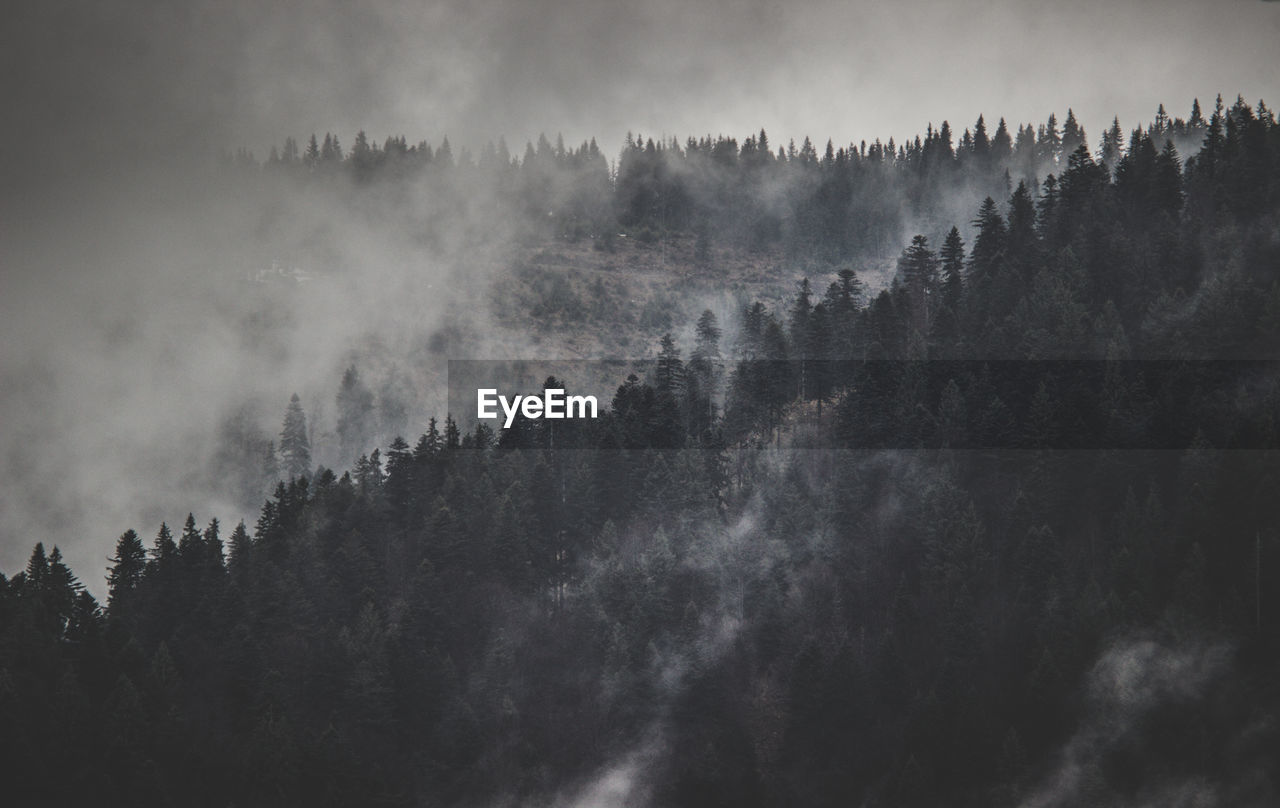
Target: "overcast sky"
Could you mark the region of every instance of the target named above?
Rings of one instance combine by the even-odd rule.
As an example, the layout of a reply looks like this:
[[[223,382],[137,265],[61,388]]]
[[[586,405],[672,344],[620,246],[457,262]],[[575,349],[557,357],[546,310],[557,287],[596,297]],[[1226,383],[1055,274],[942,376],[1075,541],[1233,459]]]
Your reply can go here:
[[[1194,96],[1209,108],[1215,93],[1280,102],[1280,3],[1257,0],[1030,0],[861,2],[712,0],[607,3],[600,0],[289,1],[207,0],[22,0],[7,5],[0,27],[0,333],[0,571],[19,570],[35,540],[58,545],[95,593],[102,594],[101,569],[116,537],[131,526],[150,538],[162,517],[179,525],[188,510],[232,524],[239,515],[188,479],[212,453],[217,424],[247,399],[283,405],[292,390],[301,390],[310,412],[328,405],[351,349],[370,340],[391,346],[430,330],[431,279],[448,277],[448,257],[422,254],[417,241],[376,230],[341,208],[320,209],[292,199],[263,214],[210,194],[183,161],[246,145],[261,156],[286,137],[334,131],[348,147],[361,127],[379,141],[389,134],[476,148],[503,135],[515,154],[541,131],[573,144],[594,136],[612,157],[628,131],[652,135],[748,134],[765,127],[776,145],[808,135],[821,143],[910,137],[947,118],[958,133],[978,116],[1037,123],[1072,106],[1095,142],[1114,113],[1127,128],[1151,119],[1159,102],[1185,117]],[[235,246],[270,248],[318,233],[357,275],[314,293],[273,354],[245,341],[235,327],[247,296],[240,277],[266,266],[233,254]]]
[[[595,135],[612,152],[628,130],[657,134],[747,133],[765,126],[776,142],[805,135],[842,142],[914,135],[947,118],[958,133],[979,114],[1035,123],[1073,106],[1093,140],[1114,113],[1128,127],[1151,118],[1158,101],[1184,117],[1192,99],[1243,93],[1249,102],[1280,97],[1280,3],[1257,0],[1028,0],[859,2],[820,0],[665,0],[617,3],[594,0],[446,0],[435,2],[320,0],[262,3],[228,0],[81,3],[36,0],[7,15],[6,93],[16,95],[3,136],[9,158],[32,138],[63,151],[122,147],[123,141],[191,147],[250,146],[260,155],[285,136],[332,130],[347,143],[360,127],[379,140],[389,134],[467,145],[505,135],[514,150],[539,133],[562,133],[571,144]]]

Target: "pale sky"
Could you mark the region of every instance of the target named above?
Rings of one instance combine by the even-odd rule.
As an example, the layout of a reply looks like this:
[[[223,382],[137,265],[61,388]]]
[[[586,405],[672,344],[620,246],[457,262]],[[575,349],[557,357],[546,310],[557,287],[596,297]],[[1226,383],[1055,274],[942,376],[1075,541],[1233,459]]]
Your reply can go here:
[[[609,3],[598,0],[506,0],[251,2],[214,0],[175,4],[151,0],[120,3],[25,3],[7,18],[6,74],[6,157],[21,157],[23,147],[52,147],[59,153],[137,153],[125,143],[206,148],[249,146],[261,157],[272,142],[331,130],[347,145],[360,127],[379,141],[391,134],[474,147],[504,135],[514,153],[540,133],[562,133],[571,145],[594,135],[612,155],[628,130],[680,136],[725,133],[740,137],[765,126],[775,143],[809,135],[821,143],[910,137],[948,118],[957,134],[978,117],[1037,123],[1072,106],[1094,140],[1114,114],[1127,129],[1150,119],[1160,101],[1175,115],[1187,115],[1193,96],[1209,107],[1214,96],[1280,99],[1280,3],[1246,0],[1080,0],[1076,2],[899,0],[893,3],[819,0],[692,0]]]

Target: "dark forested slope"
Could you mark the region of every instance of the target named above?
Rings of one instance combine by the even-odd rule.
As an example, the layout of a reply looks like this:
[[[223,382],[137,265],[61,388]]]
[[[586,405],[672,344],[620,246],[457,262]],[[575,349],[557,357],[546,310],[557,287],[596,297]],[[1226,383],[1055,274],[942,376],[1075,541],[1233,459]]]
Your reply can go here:
[[[613,175],[598,150],[539,145],[516,165],[501,147],[455,164],[447,149],[388,144],[287,146],[263,167],[315,183],[347,171],[359,183],[424,181],[430,171],[488,171],[531,211],[527,239],[590,239],[607,253],[619,232],[655,243],[680,231],[709,273],[723,241],[776,252],[808,270],[784,306],[748,305],[734,324],[703,313],[687,347],[665,338],[646,374],[622,378],[598,421],[460,429],[451,416],[413,443],[363,446],[371,397],[353,368],[337,393],[339,436],[359,459],[348,473],[313,467],[301,405],[291,401],[268,475],[283,477],[253,526],[187,521],[146,541],[128,530],[111,556],[106,604],[97,604],[53,550],[37,544],[26,569],[0,581],[0,767],[10,804],[257,805],[456,805],[460,804],[847,805],[1265,804],[1276,801],[1280,754],[1280,435],[1280,131],[1267,109],[1242,103],[1182,122],[1162,119],[1123,142],[1117,126],[1092,155],[1075,123],[988,135],[982,121],[954,147],[948,127],[903,146],[774,149],[765,137],[628,145]],[[887,241],[901,250],[892,284],[871,295],[857,273]]]

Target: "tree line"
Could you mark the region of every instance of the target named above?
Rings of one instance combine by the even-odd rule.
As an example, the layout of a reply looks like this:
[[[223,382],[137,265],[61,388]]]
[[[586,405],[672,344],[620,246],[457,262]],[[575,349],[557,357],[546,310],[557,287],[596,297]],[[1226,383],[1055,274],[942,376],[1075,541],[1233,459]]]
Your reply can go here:
[[[1140,158],[1144,168],[1171,144],[1175,153],[1190,153],[1211,142],[1205,160],[1215,162],[1238,149],[1255,150],[1274,125],[1274,113],[1261,101],[1255,109],[1240,98],[1228,108],[1219,96],[1207,118],[1196,100],[1187,118],[1169,116],[1161,104],[1152,123],[1124,132],[1117,118],[1093,145],[1070,109],[1061,123],[1052,113],[1044,123],[1011,125],[1002,118],[992,128],[982,115],[957,137],[947,121],[906,142],[815,143],[808,138],[775,145],[764,130],[740,139],[725,135],[667,139],[628,134],[620,155],[611,163],[593,139],[576,146],[541,136],[516,157],[502,139],[474,153],[464,148],[456,156],[447,138],[435,147],[425,141],[410,145],[403,136],[388,137],[381,145],[361,131],[347,150],[335,134],[311,135],[304,147],[289,137],[261,163],[246,149],[223,157],[233,172],[313,182],[349,180],[359,185],[424,181],[444,195],[493,198],[503,201],[503,217],[516,217],[524,233],[573,240],[589,239],[602,249],[612,249],[619,231],[650,241],[683,234],[696,238],[700,260],[711,261],[717,245],[745,246],[755,250],[780,249],[794,259],[826,265],[892,254],[906,229],[914,227],[939,240],[953,221],[986,196],[1001,200],[1022,183],[1034,197],[1049,174],[1060,178],[1081,146],[1096,164],[1114,173],[1123,157]],[[1269,192],[1251,188],[1260,178],[1267,187],[1275,184],[1275,167],[1263,162],[1211,180],[1230,186],[1221,198],[1257,208]]]

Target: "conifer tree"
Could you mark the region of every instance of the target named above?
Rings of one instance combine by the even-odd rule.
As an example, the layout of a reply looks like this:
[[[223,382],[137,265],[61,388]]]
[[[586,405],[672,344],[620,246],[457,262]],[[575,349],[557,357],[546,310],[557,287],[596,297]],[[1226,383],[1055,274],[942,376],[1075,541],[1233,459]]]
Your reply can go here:
[[[993,198],[987,197],[980,207],[977,218],[972,223],[977,230],[970,256],[970,274],[976,282],[980,282],[993,275],[1004,252],[1006,233],[1004,221]]]
[[[121,608],[141,583],[146,567],[146,551],[136,532],[131,529],[122,534],[117,543],[115,555],[111,558],[107,576],[108,590],[108,609],[115,610]]]
[[[931,298],[936,291],[938,283],[938,256],[929,248],[927,237],[917,234],[899,259],[898,272],[909,293],[912,311],[912,326],[918,334],[927,334],[930,328]]]
[[[48,559],[42,542],[37,542],[29,558],[25,571],[26,584],[37,589],[45,585],[48,577],[49,569]]]
[[[1061,159],[1062,149],[1061,138],[1055,114],[1050,113],[1046,123],[1039,128],[1037,140],[1037,152],[1042,166],[1041,170],[1053,171]]]
[[[445,429],[444,434],[443,447],[446,452],[452,452],[458,449],[460,445],[460,437],[458,427],[451,415],[446,415]]]
[[[154,542],[148,564],[149,568],[164,568],[177,554],[177,546],[173,539],[172,534],[166,523],[162,523]]]
[[[311,462],[310,447],[305,416],[298,396],[295,392],[291,398],[285,415],[280,438],[280,453],[284,474],[290,479],[309,475],[311,471]]]
[[[235,576],[243,575],[248,568],[252,547],[252,543],[245,524],[242,519],[233,531],[229,539],[229,552],[227,562],[228,570]]]
[[[942,282],[942,304],[954,314],[958,310],[963,290],[963,278],[965,257],[963,240],[957,227],[953,226],[947,234],[940,253]]]
[[[997,129],[991,139],[991,156],[993,164],[999,169],[1008,166],[1013,154],[1013,143],[1005,120],[1002,116],[999,121]]]
[[[1061,138],[1061,153],[1069,155],[1086,142],[1086,135],[1083,129],[1078,123],[1073,111],[1068,109],[1067,117],[1064,123]]]
[[[983,116],[979,115],[974,127],[972,139],[972,153],[981,168],[987,167],[991,154],[990,152],[991,146]]]
[[[307,147],[303,157],[303,163],[306,168],[313,169],[318,165],[321,158],[321,150],[316,136],[313,132],[308,141]]]
[[[203,552],[203,545],[201,533],[197,528],[193,513],[189,513],[178,543],[178,553],[186,563],[190,564],[198,561]]]
[[[204,530],[202,537],[204,549],[204,561],[207,569],[220,572],[225,568],[225,550],[223,542],[220,536],[220,523],[217,518],[213,518]]]
[[[1155,162],[1151,192],[1154,212],[1158,214],[1162,213],[1175,216],[1180,212],[1183,204],[1181,161],[1172,141],[1167,141]]]
[[[1113,120],[1112,126],[1103,134],[1099,149],[1099,159],[1107,167],[1108,171],[1113,171],[1122,154],[1123,146],[1123,135],[1117,116]]]
[[[696,323],[696,340],[691,359],[698,360],[715,361],[721,359],[719,344],[722,332],[718,325],[716,315],[709,309],[705,309]]]
[[[719,380],[719,364],[721,357],[719,342],[722,333],[713,312],[707,308],[699,317],[695,331],[695,345],[686,370],[686,409],[689,414],[689,426],[691,435],[700,435],[713,424],[715,413],[714,399]]]
[[[678,397],[684,386],[684,366],[680,356],[680,352],[670,333],[665,333],[660,341],[660,347],[655,366],[654,375],[654,388],[659,395],[672,396]]]

